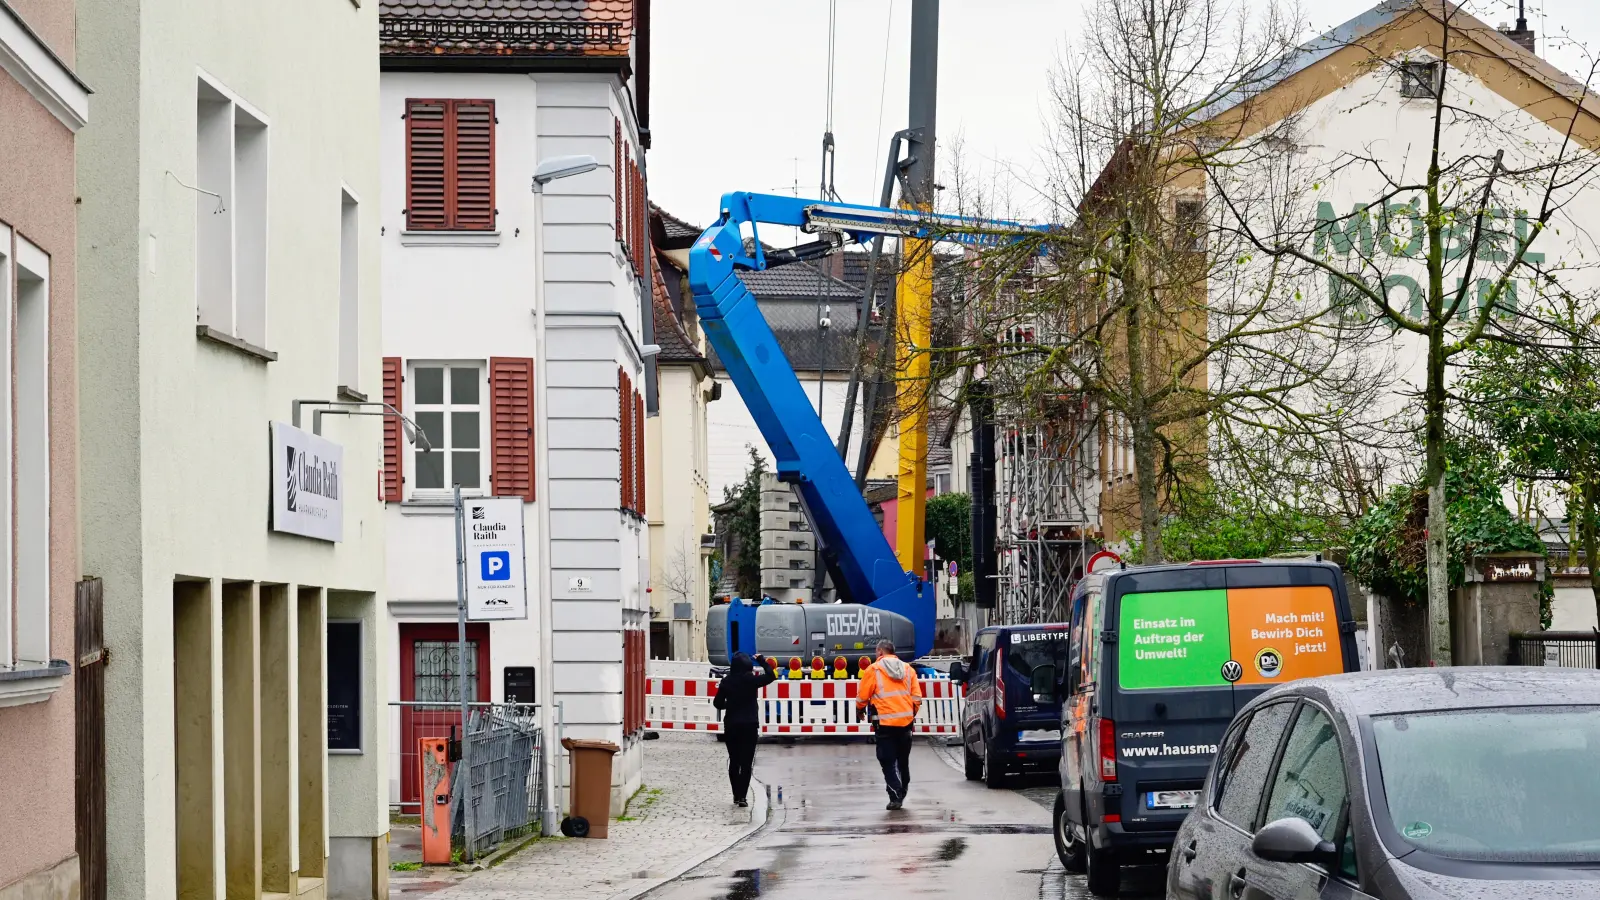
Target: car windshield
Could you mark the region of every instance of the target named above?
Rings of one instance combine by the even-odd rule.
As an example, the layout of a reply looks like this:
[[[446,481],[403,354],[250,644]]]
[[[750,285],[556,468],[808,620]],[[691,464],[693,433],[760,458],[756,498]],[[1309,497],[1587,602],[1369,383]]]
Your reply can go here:
[[[1546,707],[1527,709],[1483,709],[1374,717],[1372,727],[1390,818],[1401,836],[1414,847],[1442,856],[1471,860],[1519,862],[1600,862],[1600,779],[1594,775],[1594,761],[1600,757],[1600,707]]]
[[[1048,632],[1012,632],[1012,641],[1007,647],[1006,657],[1009,667],[1025,677],[1030,677],[1035,666],[1047,664],[1056,666],[1058,677],[1064,674],[1068,650],[1068,634],[1063,631]]]

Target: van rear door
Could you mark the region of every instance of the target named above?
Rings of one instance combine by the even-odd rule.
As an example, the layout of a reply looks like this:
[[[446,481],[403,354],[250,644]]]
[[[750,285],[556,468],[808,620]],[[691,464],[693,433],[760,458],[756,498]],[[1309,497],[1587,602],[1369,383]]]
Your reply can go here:
[[[1342,575],[1334,565],[1266,564],[1230,566],[1225,569],[1228,598],[1231,657],[1239,663],[1240,676],[1233,686],[1236,710],[1275,685],[1291,680],[1360,670],[1353,623]]]
[[[1013,721],[1008,723],[1015,732],[1015,739],[1020,748],[1031,744],[1046,748],[1060,741],[1061,709],[1059,690],[1055,691],[1053,703],[1038,703],[1031,689],[1031,680],[1034,667],[1047,664],[1054,667],[1056,684],[1064,683],[1069,641],[1068,624],[1009,629],[1005,634],[1004,660],[1007,670],[1004,674],[1005,700]]]
[[[1131,572],[1115,579],[1110,590],[1117,595],[1108,611],[1116,642],[1107,648],[1110,690],[1101,693],[1110,700],[1100,714],[1113,721],[1116,781],[1122,789],[1119,804],[1108,797],[1106,814],[1119,814],[1125,830],[1175,830],[1189,811],[1193,791],[1198,792],[1220,739],[1234,714],[1233,688],[1223,669],[1229,658],[1226,582],[1221,570]]]

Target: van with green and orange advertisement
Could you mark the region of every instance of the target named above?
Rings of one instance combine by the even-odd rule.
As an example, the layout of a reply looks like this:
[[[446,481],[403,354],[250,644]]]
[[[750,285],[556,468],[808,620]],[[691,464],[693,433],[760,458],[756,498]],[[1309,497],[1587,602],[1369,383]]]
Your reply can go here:
[[[1129,568],[1091,574],[1078,583],[1072,596],[1067,671],[1063,677],[1061,788],[1055,805],[1054,830],[1057,851],[1069,871],[1086,872],[1092,893],[1114,896],[1123,865],[1166,864],[1174,835],[1196,799],[1217,747],[1236,711],[1268,688],[1291,680],[1359,669],[1354,623],[1342,573],[1336,564],[1320,561],[1225,561]]]

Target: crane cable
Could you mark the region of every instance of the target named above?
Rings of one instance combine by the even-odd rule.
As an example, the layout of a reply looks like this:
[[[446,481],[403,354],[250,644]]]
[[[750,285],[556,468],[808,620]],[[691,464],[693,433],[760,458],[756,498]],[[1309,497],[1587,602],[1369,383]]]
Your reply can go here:
[[[839,201],[834,178],[835,143],[832,129],[835,89],[837,0],[829,0],[825,100],[825,117],[821,151],[820,195],[824,200]],[[831,288],[821,260],[813,261],[817,274],[817,326],[816,336],[818,375],[817,413],[820,420],[825,414],[825,391],[827,367],[830,361],[829,330],[831,323]],[[814,548],[811,593],[813,602],[819,602],[827,584],[820,543]]]

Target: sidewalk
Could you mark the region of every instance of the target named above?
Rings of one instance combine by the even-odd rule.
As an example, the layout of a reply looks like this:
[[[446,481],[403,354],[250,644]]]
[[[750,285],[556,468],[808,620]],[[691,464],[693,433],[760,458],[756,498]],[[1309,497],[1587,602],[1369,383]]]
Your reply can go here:
[[[727,757],[722,745],[709,736],[665,733],[659,740],[645,743],[644,789],[632,800],[624,819],[612,822],[608,840],[551,838],[538,841],[494,868],[469,874],[446,869],[390,872],[390,897],[441,900],[558,900],[565,898],[617,899],[633,897],[696,865],[753,832],[765,819],[765,788],[752,784],[752,808],[733,807],[726,779]]]

